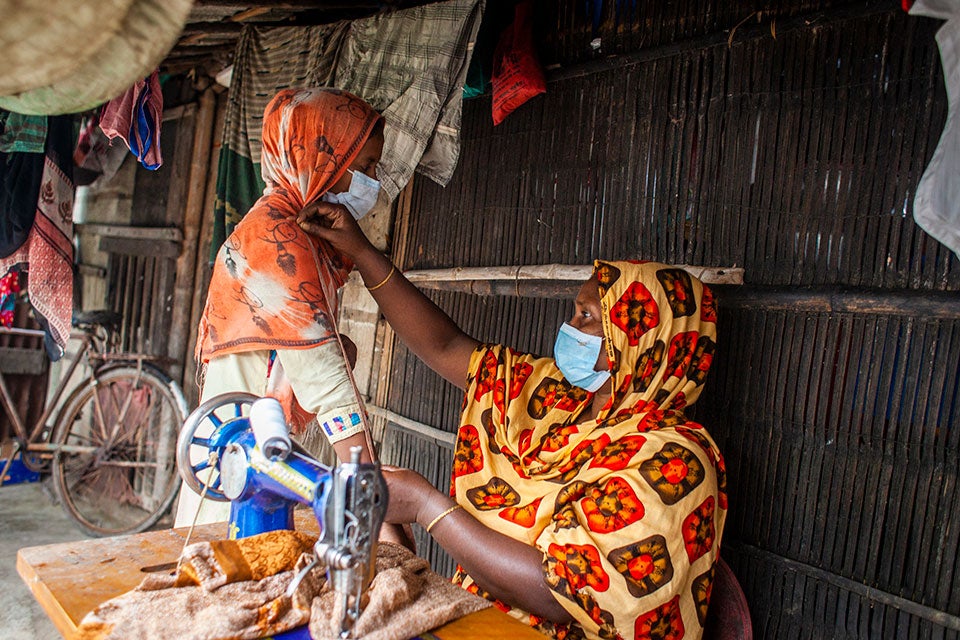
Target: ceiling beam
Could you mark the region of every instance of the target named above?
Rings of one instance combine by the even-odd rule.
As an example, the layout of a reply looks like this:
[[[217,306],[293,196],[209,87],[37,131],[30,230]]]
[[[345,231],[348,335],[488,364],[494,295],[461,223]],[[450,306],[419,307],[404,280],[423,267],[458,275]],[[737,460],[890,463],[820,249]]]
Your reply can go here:
[[[195,5],[206,7],[237,7],[283,9],[294,11],[308,9],[331,10],[378,9],[392,4],[375,0],[337,1],[317,0],[258,0],[254,2],[244,2],[240,0],[198,0]]]
[[[199,22],[195,23],[189,23],[184,27],[181,36],[203,35],[223,35],[227,34],[239,36],[243,28],[240,24],[228,22]]]

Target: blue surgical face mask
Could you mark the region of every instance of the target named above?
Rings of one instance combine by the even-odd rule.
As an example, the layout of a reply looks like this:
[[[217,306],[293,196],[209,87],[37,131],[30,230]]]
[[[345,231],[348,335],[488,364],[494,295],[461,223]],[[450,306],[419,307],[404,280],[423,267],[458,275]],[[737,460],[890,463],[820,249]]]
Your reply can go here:
[[[348,191],[337,193],[327,192],[321,196],[321,200],[327,202],[341,204],[346,207],[353,217],[358,220],[367,214],[373,208],[377,201],[380,188],[380,182],[362,172],[348,169],[352,176]]]
[[[591,392],[597,391],[610,377],[610,371],[595,371],[595,367],[601,350],[603,338],[584,333],[565,322],[559,329],[554,349],[554,356],[558,367],[563,375],[571,384]]]

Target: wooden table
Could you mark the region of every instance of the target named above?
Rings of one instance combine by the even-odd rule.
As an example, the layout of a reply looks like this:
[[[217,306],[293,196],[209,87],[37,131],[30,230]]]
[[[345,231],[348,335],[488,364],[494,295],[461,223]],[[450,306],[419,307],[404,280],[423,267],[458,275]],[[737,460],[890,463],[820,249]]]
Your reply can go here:
[[[128,591],[137,586],[149,571],[172,571],[186,538],[187,529],[169,529],[121,537],[86,540],[20,549],[17,556],[17,570],[57,629],[68,639],[73,637],[82,618],[101,603]],[[543,640],[545,636],[499,611],[493,606],[437,628],[431,632],[444,640],[479,640],[507,638],[522,640]],[[225,524],[197,526],[190,542],[210,540],[225,537]],[[297,511],[297,529],[316,533],[316,523],[309,511]]]

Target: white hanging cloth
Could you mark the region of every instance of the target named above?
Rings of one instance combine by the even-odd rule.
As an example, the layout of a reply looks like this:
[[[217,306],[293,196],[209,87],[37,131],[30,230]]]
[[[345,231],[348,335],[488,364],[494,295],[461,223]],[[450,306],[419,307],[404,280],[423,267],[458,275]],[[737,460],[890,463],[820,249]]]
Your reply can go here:
[[[918,225],[960,257],[960,0],[915,0],[909,11],[910,15],[931,17],[947,20],[935,35],[940,51],[948,101],[948,114],[945,126],[937,147],[919,183],[914,201],[914,218]]]

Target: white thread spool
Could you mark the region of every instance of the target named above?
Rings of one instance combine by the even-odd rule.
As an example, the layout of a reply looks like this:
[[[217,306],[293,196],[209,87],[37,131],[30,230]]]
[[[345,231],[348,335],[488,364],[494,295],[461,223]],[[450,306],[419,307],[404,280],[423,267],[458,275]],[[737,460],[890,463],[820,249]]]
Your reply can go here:
[[[264,456],[271,460],[285,460],[292,449],[292,445],[282,406],[277,399],[268,397],[256,400],[252,405],[249,416],[249,420],[256,442]]]

